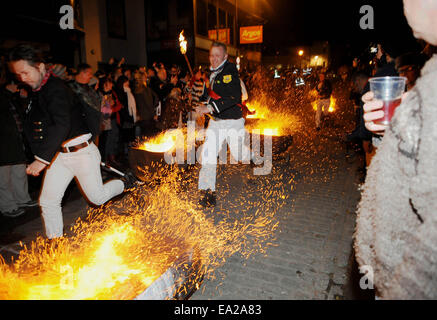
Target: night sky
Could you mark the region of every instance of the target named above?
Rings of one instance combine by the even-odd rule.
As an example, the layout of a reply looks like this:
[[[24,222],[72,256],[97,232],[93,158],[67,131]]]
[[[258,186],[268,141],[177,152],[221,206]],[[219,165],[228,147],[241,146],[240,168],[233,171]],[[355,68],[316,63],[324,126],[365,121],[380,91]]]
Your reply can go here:
[[[348,44],[355,51],[363,50],[370,42],[376,42],[381,39],[402,42],[409,46],[411,42],[416,43],[412,35],[412,31],[408,25],[403,12],[402,0],[352,0],[348,1],[310,0],[268,0],[273,9],[268,14],[268,21],[265,27],[265,53],[270,54],[276,51],[285,51],[289,46],[310,45],[315,40],[328,40],[332,45]],[[375,30],[362,30],[358,24],[362,16],[359,11],[361,6],[366,4],[370,5],[374,8],[375,18]]]

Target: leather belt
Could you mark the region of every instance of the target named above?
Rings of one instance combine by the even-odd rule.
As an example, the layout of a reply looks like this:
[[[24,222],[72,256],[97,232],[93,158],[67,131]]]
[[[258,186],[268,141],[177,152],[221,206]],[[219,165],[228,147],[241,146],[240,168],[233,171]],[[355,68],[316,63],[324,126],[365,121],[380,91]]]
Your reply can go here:
[[[73,146],[66,147],[62,147],[60,148],[62,153],[70,153],[75,152],[81,149],[86,147],[91,144],[92,140],[92,138],[86,142]]]

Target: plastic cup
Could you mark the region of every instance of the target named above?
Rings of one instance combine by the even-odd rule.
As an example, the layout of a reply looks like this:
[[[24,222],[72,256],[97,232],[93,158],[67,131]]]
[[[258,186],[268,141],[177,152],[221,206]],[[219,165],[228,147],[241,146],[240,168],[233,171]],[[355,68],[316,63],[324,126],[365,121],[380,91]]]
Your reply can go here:
[[[370,88],[374,95],[374,98],[378,100],[382,100],[383,106],[384,115],[382,118],[374,120],[374,124],[384,125],[388,125],[392,118],[395,110],[400,104],[402,99],[402,95],[405,91],[406,79],[405,77],[375,77],[375,78],[369,78]]]

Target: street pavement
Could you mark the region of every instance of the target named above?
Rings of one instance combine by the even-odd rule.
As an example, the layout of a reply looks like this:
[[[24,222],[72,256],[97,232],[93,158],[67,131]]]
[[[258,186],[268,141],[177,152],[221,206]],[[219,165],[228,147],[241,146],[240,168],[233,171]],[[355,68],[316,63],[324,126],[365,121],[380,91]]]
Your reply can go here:
[[[256,253],[247,258],[237,252],[228,258],[226,262],[215,270],[215,277],[205,279],[198,290],[190,298],[194,300],[240,299],[284,300],[303,299],[372,299],[372,292],[365,292],[358,288],[359,277],[354,260],[352,241],[356,216],[355,211],[360,198],[359,190],[361,157],[357,154],[350,156],[342,139],[343,134],[353,127],[353,112],[349,110],[341,110],[326,118],[321,131],[314,130],[313,112],[302,113],[300,130],[294,134],[293,141],[287,151],[273,161],[273,169],[271,174],[266,176],[252,176],[250,166],[219,165],[217,182],[218,206],[209,213],[213,215],[235,202],[242,190],[255,196],[259,187],[271,182],[279,185],[288,192],[283,204],[275,214],[279,224],[270,242],[262,253]],[[7,222],[10,229],[5,231],[3,226],[0,238],[0,253],[7,262],[16,257],[21,247],[20,243],[27,244],[31,242],[38,236],[44,236],[43,226],[37,208],[25,215],[20,224]],[[88,205],[73,184],[63,207],[65,230],[69,229],[79,217],[85,217]],[[193,191],[197,183],[196,171],[191,178]],[[235,218],[238,219],[238,209],[234,209]]]
[[[272,246],[266,249],[265,254],[259,254],[247,259],[237,254],[233,255],[217,272],[217,278],[203,283],[201,289],[192,295],[194,300],[217,299],[252,299],[275,300],[314,299],[328,300],[357,299],[372,299],[372,292],[365,292],[359,289],[359,277],[353,254],[352,241],[356,217],[355,210],[360,197],[359,189],[361,160],[358,154],[352,160],[342,139],[343,134],[346,130],[345,119],[338,116],[331,116],[320,132],[315,130],[310,116],[305,121],[306,132],[295,134],[293,145],[287,150],[284,159],[275,161],[273,174],[282,174],[286,177],[293,177],[291,184],[284,179],[284,184],[289,183],[286,189],[292,190],[285,206],[277,212],[280,222]],[[235,184],[238,180],[238,173],[235,173]],[[232,197],[232,193],[228,193],[227,197]]]

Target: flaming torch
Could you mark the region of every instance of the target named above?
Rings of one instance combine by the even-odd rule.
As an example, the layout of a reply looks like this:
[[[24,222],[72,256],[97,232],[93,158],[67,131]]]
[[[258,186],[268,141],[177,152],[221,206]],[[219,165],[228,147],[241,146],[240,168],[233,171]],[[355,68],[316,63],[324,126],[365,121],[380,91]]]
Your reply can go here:
[[[187,42],[183,34],[184,30],[183,29],[179,36],[180,50],[183,55],[184,56],[188,66],[191,76],[193,76],[193,71],[192,69],[189,61],[186,54],[187,52]]]

